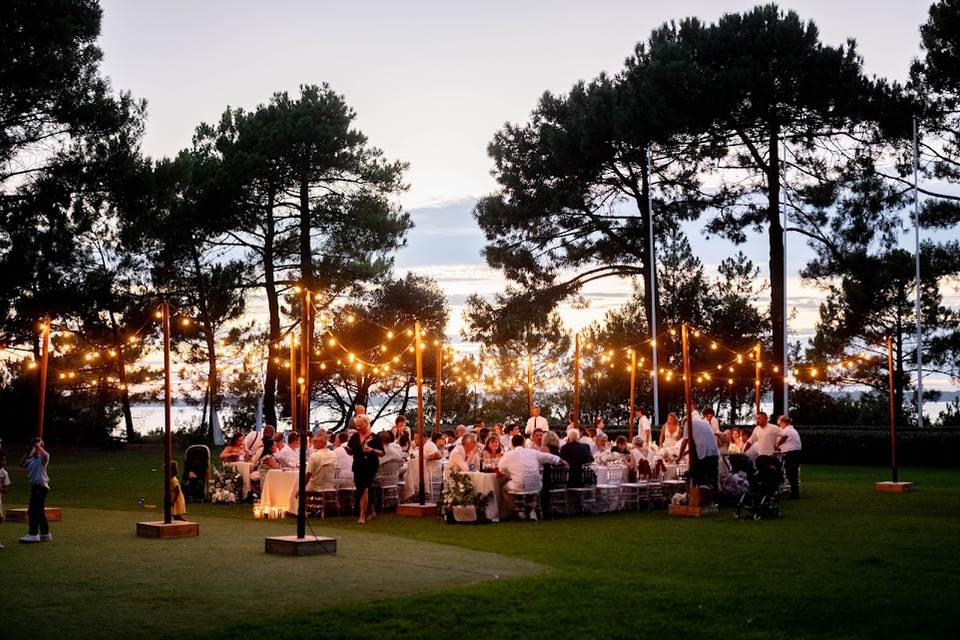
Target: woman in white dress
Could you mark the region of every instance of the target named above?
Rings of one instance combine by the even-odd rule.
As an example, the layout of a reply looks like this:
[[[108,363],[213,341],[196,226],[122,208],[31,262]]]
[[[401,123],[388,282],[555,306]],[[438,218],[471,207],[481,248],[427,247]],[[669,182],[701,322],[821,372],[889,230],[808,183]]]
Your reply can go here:
[[[659,442],[661,455],[664,457],[671,457],[675,458],[679,452],[679,445],[681,438],[681,433],[679,420],[676,414],[672,412],[668,414],[666,422],[660,430]]]

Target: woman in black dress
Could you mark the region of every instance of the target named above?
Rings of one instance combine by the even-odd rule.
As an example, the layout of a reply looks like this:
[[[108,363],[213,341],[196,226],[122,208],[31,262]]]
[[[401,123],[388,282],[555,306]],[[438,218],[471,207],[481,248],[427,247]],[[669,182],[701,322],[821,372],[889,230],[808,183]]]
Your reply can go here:
[[[356,491],[356,501],[359,515],[358,524],[365,524],[368,516],[372,518],[376,515],[369,500],[369,491],[379,466],[379,460],[385,453],[381,439],[372,433],[369,415],[359,415],[354,418],[354,425],[357,431],[351,436],[347,446],[353,458],[352,466]]]

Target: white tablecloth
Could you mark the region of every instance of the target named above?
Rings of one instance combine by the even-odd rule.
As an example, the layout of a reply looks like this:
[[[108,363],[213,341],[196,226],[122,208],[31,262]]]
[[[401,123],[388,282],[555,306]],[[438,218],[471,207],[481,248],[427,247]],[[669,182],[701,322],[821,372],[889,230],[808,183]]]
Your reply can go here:
[[[616,467],[606,467],[597,465],[595,469],[597,477],[597,485],[619,485],[629,481],[629,471],[626,466]]]
[[[224,463],[224,467],[234,467],[243,479],[243,491],[241,499],[245,499],[249,494],[251,490],[251,483],[250,476],[252,469],[252,463],[248,462],[234,462],[232,463]]]
[[[297,510],[296,491],[298,483],[299,474],[298,470],[289,470],[271,469],[266,473],[266,478],[262,479],[262,488],[260,502],[262,507],[282,507],[295,514]]]
[[[506,501],[496,474],[492,473],[470,472],[464,474],[471,479],[475,491],[479,494],[493,493],[493,497],[487,504],[485,511],[487,519],[496,522],[502,517],[506,517],[508,511]]]
[[[419,488],[419,459],[413,458],[407,462],[407,470],[404,479],[403,495],[401,495],[401,501],[407,500],[418,494]],[[424,466],[427,470],[425,483],[429,483],[430,477],[429,469],[431,461],[427,461]],[[429,484],[425,488],[428,495],[430,491]],[[432,461],[434,465],[437,463]]]

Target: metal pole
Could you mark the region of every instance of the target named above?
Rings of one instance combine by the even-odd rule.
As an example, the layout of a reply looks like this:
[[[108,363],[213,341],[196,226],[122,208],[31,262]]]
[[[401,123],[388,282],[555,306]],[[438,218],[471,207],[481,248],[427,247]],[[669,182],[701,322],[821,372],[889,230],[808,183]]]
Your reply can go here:
[[[693,410],[692,393],[692,385],[690,369],[688,342],[688,328],[685,322],[682,326],[682,347],[684,386],[685,410],[687,426],[689,459],[689,463],[688,484],[691,489],[693,486],[693,467],[697,460],[697,455],[694,436],[693,435],[692,414]]]
[[[647,154],[648,214],[647,224],[648,230],[648,259],[649,285],[651,289],[651,313],[649,330],[652,353],[652,369],[654,373],[652,377],[652,424],[659,425],[659,391],[658,366],[657,323],[657,273],[655,255],[655,237],[653,223],[652,188],[649,177],[649,160],[650,156],[649,145]]]
[[[533,377],[532,379],[532,358],[528,351],[527,358],[527,384],[528,406],[528,415],[532,415],[532,411],[534,404]]]
[[[300,440],[300,457],[298,475],[297,538],[304,539],[306,531],[306,466],[307,434],[309,422],[309,402],[310,374],[309,367],[312,336],[312,296],[310,290],[305,287],[301,316],[300,373],[299,378],[294,381],[298,383],[301,404],[297,413],[297,422],[293,427],[298,429]]]
[[[46,393],[48,369],[50,329],[50,317],[45,315],[41,322],[42,346],[40,369],[38,408],[36,430],[36,437],[42,438],[44,430],[45,410]]]
[[[917,117],[913,117],[913,146],[914,210],[915,242],[915,287],[916,291],[915,300],[916,341],[917,377],[917,390],[916,397],[918,428],[923,428],[923,377],[922,344],[921,297],[920,242],[919,202],[918,181],[919,147]]]
[[[896,433],[895,418],[896,412],[895,408],[894,385],[893,353],[892,344],[892,338],[888,335],[887,342],[889,394],[890,416],[891,454],[891,460],[892,480],[894,483],[898,482],[898,470],[896,452]]]
[[[163,470],[164,482],[164,523],[169,525],[172,521],[171,484],[170,472],[172,457],[172,385],[170,335],[170,318],[169,303],[164,301],[161,306],[161,314],[163,333],[164,367],[165,382],[164,387],[164,466]]]
[[[628,441],[632,443],[634,430],[635,402],[636,372],[636,351],[631,349],[630,379],[629,402],[628,437]]]
[[[783,237],[782,241],[783,247],[783,344],[782,363],[783,385],[783,412],[789,415],[789,385],[787,375],[789,370],[788,353],[788,300],[787,277],[787,258],[788,238],[787,234],[788,220],[787,185],[787,162],[786,143],[783,143],[784,152],[781,164],[781,195],[783,210]]]
[[[572,413],[573,426],[579,428],[580,408],[580,350],[581,342],[579,332],[575,336],[574,373],[574,389]]]
[[[415,322],[415,332],[414,336],[415,348],[416,379],[417,389],[417,424],[418,432],[420,439],[419,458],[419,502],[421,506],[425,504],[425,466],[424,462],[423,399],[422,352],[421,341],[421,330],[420,321]]]
[[[435,401],[435,431],[442,431],[442,373],[443,351],[443,344],[437,346],[436,363]]]
[[[755,397],[756,413],[761,412],[761,344],[758,342],[755,348],[756,353],[755,364]]]

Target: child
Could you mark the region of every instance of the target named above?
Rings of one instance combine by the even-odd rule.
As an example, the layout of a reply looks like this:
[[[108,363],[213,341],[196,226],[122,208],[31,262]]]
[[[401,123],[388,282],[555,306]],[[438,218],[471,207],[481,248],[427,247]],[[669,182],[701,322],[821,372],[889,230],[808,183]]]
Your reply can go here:
[[[21,459],[20,466],[26,470],[30,484],[30,495],[28,509],[29,531],[27,535],[20,538],[20,542],[25,543],[47,542],[52,541],[52,536],[49,530],[49,526],[45,513],[45,503],[49,488],[49,478],[47,472],[50,456],[44,449],[42,439],[34,438],[33,442]]]
[[[11,483],[9,475],[5,468],[6,464],[6,452],[0,449],[0,523],[2,523],[4,519],[3,495],[7,493],[8,488]],[[4,550],[4,546],[0,544],[0,550]]]
[[[170,494],[169,498],[171,506],[171,513],[174,520],[183,521],[183,516],[186,512],[186,506],[185,497],[181,489],[178,477],[178,466],[176,461],[171,461],[169,470],[170,476]]]

